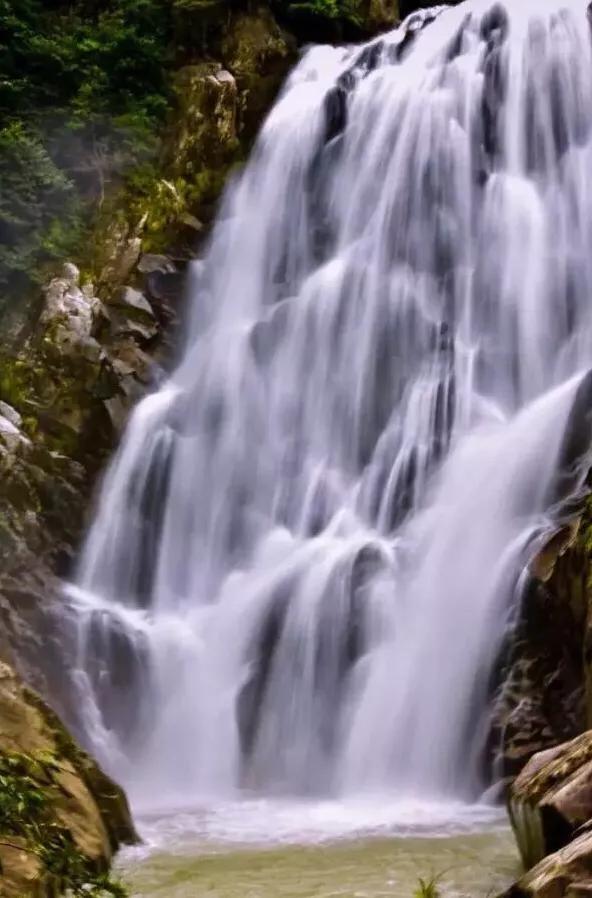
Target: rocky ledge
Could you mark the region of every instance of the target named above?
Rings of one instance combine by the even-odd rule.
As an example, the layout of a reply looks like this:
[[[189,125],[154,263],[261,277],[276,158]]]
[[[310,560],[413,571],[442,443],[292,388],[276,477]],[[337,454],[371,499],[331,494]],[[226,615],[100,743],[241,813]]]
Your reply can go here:
[[[512,825],[526,870],[525,875],[504,894],[503,898],[581,898],[592,895],[592,730],[569,742],[535,755],[514,782],[509,794],[509,808]]]

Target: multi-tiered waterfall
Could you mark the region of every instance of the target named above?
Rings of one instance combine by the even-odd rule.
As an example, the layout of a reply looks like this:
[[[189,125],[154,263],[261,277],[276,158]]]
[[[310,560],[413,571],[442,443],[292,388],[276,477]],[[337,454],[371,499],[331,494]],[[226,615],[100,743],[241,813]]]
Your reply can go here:
[[[575,423],[584,422],[592,344],[592,55],[587,0],[477,1],[412,17],[404,27],[359,48],[310,48],[296,68],[263,128],[244,175],[228,191],[205,258],[191,273],[191,314],[181,361],[166,384],[138,406],[107,477],[72,595],[79,623],[78,681],[88,738],[103,761],[133,791],[175,801],[242,789],[295,794],[388,791],[413,796],[473,798],[479,794],[496,662],[520,598],[525,568],[565,499],[579,489],[586,473]]]

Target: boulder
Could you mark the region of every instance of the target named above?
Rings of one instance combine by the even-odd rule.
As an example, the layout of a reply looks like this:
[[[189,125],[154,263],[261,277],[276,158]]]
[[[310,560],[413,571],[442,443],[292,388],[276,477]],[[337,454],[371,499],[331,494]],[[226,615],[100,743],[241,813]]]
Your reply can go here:
[[[142,240],[147,221],[147,213],[143,213],[137,220],[129,221],[125,215],[114,215],[102,234],[97,249],[97,257],[96,264],[100,271],[99,282],[101,293],[113,291],[126,282],[135,268],[140,258],[142,247]]]
[[[565,847],[545,858],[498,898],[590,898],[592,894],[592,832],[585,832]]]
[[[82,356],[92,361],[99,361],[101,354],[101,347],[93,336],[93,331],[95,316],[100,306],[100,301],[93,295],[93,291],[87,287],[79,288],[80,275],[77,268],[71,263],[65,263],[61,276],[52,279],[44,289],[45,301],[40,321],[48,342],[62,354]]]
[[[167,256],[162,254],[146,253],[141,256],[137,269],[141,274],[150,274],[154,272],[175,272],[175,263]]]
[[[158,326],[152,306],[142,292],[129,286],[124,286],[110,300],[103,313],[109,323],[111,337],[131,337],[140,343],[151,340],[158,332]]]
[[[512,785],[509,798],[510,817],[524,864],[528,868],[538,863],[542,858],[567,846],[582,826],[592,818],[592,730],[567,743],[537,754],[532,758]]]
[[[19,425],[15,424],[12,418],[2,414],[0,409],[0,451],[2,450],[10,452],[14,452],[21,444],[28,444],[29,440],[22,432]]]
[[[111,302],[112,305],[118,306],[144,314],[150,319],[154,319],[154,313],[150,304],[144,295],[140,291],[128,286],[122,288]]]
[[[581,514],[569,520],[555,530],[545,541],[530,565],[531,573],[541,582],[546,583],[551,579],[556,569],[559,559],[565,555],[567,551],[575,545],[579,532],[582,519]]]
[[[114,854],[120,845],[137,841],[125,795],[76,744],[56,716],[36,694],[26,688],[9,665],[0,662],[0,771],[3,777],[4,797],[0,819],[0,893],[5,898],[52,897],[72,887],[79,890],[107,871]]]
[[[0,415],[18,429],[20,429],[22,425],[22,416],[11,406],[7,402],[0,401]]]

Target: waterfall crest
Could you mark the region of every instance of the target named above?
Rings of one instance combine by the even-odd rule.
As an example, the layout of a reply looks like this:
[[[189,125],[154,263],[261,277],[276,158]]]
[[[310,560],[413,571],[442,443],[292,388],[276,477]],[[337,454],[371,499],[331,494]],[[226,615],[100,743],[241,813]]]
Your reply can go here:
[[[244,174],[228,190],[204,260],[192,275],[191,319],[182,360],[166,384],[138,406],[107,476],[75,584],[70,590],[79,625],[78,682],[88,738],[103,763],[132,791],[176,798],[246,789],[297,794],[382,791],[473,800],[482,788],[493,671],[519,599],[526,565],[538,536],[550,527],[560,501],[582,487],[586,465],[566,456],[592,358],[592,69],[590,29],[585,0],[521,0],[515,3],[471,2],[414,15],[400,28],[359,48],[314,47],[305,53],[265,124]]]

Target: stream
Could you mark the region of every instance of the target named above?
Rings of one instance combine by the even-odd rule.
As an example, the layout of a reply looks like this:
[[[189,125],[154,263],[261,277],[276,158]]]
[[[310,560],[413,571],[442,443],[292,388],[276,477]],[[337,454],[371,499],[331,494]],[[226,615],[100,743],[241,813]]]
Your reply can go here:
[[[139,847],[126,850],[119,859],[119,869],[134,898],[336,898],[413,898],[421,877],[428,882],[435,877],[441,898],[484,898],[495,895],[515,880],[520,866],[512,835],[503,812],[487,806],[409,805],[365,800],[342,802],[292,802],[255,799],[209,806],[199,810],[139,815],[138,824],[144,843]]]

